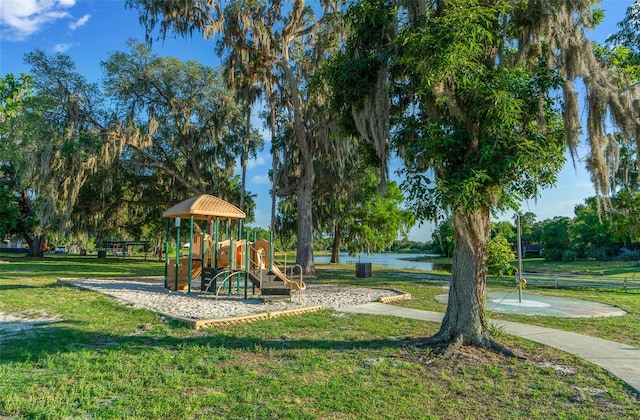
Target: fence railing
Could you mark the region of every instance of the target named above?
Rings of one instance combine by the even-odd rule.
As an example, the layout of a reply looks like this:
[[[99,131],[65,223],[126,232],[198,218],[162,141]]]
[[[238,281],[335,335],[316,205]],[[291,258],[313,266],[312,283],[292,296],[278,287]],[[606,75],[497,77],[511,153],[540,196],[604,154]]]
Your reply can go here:
[[[526,279],[527,285],[532,285],[545,287],[558,288],[580,287],[585,288],[598,288],[631,290],[640,290],[640,279],[634,276],[628,277],[585,276],[573,275],[543,274],[535,273],[524,273],[522,277]]]
[[[640,276],[632,275],[628,277],[598,276],[575,275],[563,274],[524,273],[522,277],[524,277],[528,285],[533,286],[556,288],[589,288],[612,289],[618,289],[626,291],[635,290],[640,290]],[[424,273],[424,278],[429,280],[446,282],[450,282],[451,278],[451,274],[430,273]],[[346,264],[355,264],[358,262],[349,260]]]

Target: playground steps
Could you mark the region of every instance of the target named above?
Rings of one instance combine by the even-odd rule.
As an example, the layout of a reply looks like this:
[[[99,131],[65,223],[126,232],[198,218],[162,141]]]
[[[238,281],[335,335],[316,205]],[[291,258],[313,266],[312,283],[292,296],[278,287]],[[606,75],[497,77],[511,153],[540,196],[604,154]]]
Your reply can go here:
[[[261,294],[264,295],[284,295],[289,296],[290,294],[290,289],[286,287],[263,287],[261,290]]]
[[[266,301],[289,299],[291,291],[290,288],[286,287],[284,281],[275,273],[266,269],[259,269],[249,271],[249,277],[252,283],[261,290],[261,300]]]

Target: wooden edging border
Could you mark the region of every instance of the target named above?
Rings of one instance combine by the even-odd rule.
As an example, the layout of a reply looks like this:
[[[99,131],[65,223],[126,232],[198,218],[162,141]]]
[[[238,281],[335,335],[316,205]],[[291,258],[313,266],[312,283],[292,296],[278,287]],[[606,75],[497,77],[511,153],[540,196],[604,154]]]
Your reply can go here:
[[[287,310],[266,312],[241,316],[225,318],[204,320],[179,317],[172,315],[163,313],[163,315],[167,317],[183,323],[195,329],[205,328],[226,325],[242,323],[247,323],[284,316],[297,315],[307,313],[320,311],[323,306],[318,305],[316,306],[312,306]]]
[[[400,301],[411,300],[412,298],[411,294],[397,289],[386,289],[399,294],[393,296],[389,296],[378,298],[378,302],[383,303],[391,303]]]
[[[56,282],[59,284],[69,284],[75,281],[89,280],[112,281],[140,281],[144,283],[151,282],[158,282],[164,279],[164,276],[138,276],[134,277],[120,276],[112,276],[110,277],[98,277],[92,278],[88,277],[76,278],[57,278]]]

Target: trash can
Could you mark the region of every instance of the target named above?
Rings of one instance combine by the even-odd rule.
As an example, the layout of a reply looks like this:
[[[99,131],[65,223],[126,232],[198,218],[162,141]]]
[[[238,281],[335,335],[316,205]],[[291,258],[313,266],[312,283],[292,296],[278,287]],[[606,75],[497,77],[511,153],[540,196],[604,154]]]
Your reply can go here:
[[[370,278],[372,275],[372,264],[370,263],[356,263],[356,278]]]
[[[107,254],[106,250],[102,249],[98,249],[100,250],[97,250],[97,255],[99,259],[106,259],[106,254]]]

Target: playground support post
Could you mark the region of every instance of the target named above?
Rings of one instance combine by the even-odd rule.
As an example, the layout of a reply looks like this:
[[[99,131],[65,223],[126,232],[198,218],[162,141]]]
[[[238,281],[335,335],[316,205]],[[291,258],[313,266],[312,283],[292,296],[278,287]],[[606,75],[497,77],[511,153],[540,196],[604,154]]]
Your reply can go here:
[[[175,268],[175,291],[179,290],[178,289],[179,266],[180,248],[180,230],[181,220],[180,216],[176,216],[175,220],[175,224],[177,231],[176,253]]]
[[[217,275],[218,265],[218,254],[219,232],[219,221],[220,221],[218,216],[216,216],[214,227],[214,269]]]
[[[205,260],[206,242],[206,228],[203,230],[201,227],[202,235],[200,251],[202,258],[202,266],[204,267]]]
[[[234,269],[234,251],[233,253],[234,247],[234,241],[230,239],[229,244],[229,268],[231,273],[233,273]],[[232,279],[230,276],[229,281],[228,292],[228,296],[232,296]]]
[[[188,266],[188,283],[187,281],[188,286],[187,293],[190,294],[191,290],[192,271],[193,265],[193,241],[194,231],[193,227],[194,223],[194,216],[190,215],[189,245]]]
[[[166,218],[165,229],[165,259],[164,282],[164,287],[167,288],[168,284],[168,268],[169,254],[170,224],[170,220]]]
[[[238,221],[238,233],[237,238],[242,239],[242,235],[243,225],[241,218]],[[241,275],[239,271],[236,277],[236,292],[239,292],[241,283],[240,284],[241,278],[240,280]],[[238,258],[241,258],[241,255],[238,255]]]
[[[270,246],[269,244],[270,249],[270,253],[269,264],[269,272],[272,272],[273,268],[274,253],[273,236],[273,232],[270,232],[270,236],[269,240]]]
[[[206,265],[205,264],[206,258],[207,256],[205,255],[206,249],[206,237],[207,229],[209,226],[207,223],[207,225],[203,231],[202,236],[200,251],[201,259],[201,273],[200,277],[201,285],[200,290],[202,291],[203,288],[205,284],[205,269]]]
[[[244,299],[247,299],[247,295],[249,271],[249,251],[250,253],[249,244],[249,235],[250,235],[249,231],[246,232],[245,251],[245,257],[244,290]]]
[[[254,241],[253,239],[254,247],[257,242],[257,232],[254,232]],[[254,282],[252,282],[252,295],[255,295],[255,287],[256,287]],[[258,263],[257,250],[255,250],[256,254],[256,263]],[[261,268],[260,266],[257,268]]]

